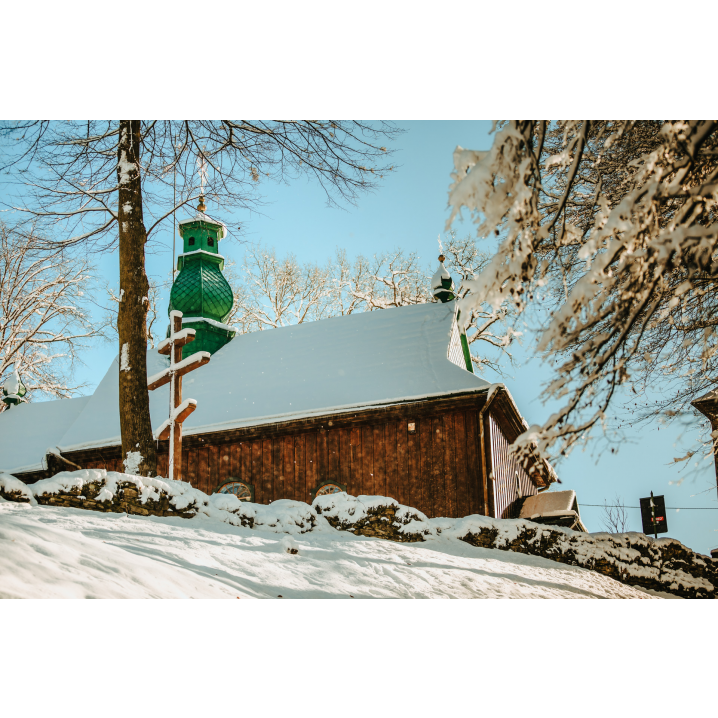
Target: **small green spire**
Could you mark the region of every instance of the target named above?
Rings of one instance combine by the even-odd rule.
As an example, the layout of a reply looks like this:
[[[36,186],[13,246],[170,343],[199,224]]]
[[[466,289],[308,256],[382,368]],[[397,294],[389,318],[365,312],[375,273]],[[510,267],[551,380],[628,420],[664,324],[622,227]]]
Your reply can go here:
[[[20,379],[17,369],[14,369],[13,374],[7,378],[2,390],[2,401],[10,408],[14,405],[21,403],[27,391],[25,386]]]
[[[438,258],[440,264],[431,281],[432,294],[443,303],[451,301],[455,299],[454,286],[453,280],[444,265],[445,257],[442,253]]]

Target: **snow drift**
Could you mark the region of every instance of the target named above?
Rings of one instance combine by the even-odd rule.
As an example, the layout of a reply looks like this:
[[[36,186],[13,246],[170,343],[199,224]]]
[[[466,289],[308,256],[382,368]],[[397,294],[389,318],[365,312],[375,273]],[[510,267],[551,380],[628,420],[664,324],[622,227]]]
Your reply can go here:
[[[504,520],[475,515],[460,519],[441,518],[429,519],[422,513],[387,497],[373,496],[354,497],[341,493],[318,497],[311,506],[302,502],[282,500],[267,505],[244,503],[231,494],[207,495],[185,482],[143,477],[95,469],[63,473],[29,486],[6,474],[0,474],[0,497],[17,503],[87,509],[98,512],[211,521],[251,530],[297,536],[343,532],[357,536],[386,539],[399,543],[464,543],[480,548],[527,554],[601,573],[625,584],[691,598],[715,597],[718,584],[718,562],[695,553],[674,539],[653,539],[642,534],[588,534],[522,520]],[[296,554],[296,545],[287,538],[285,551]]]

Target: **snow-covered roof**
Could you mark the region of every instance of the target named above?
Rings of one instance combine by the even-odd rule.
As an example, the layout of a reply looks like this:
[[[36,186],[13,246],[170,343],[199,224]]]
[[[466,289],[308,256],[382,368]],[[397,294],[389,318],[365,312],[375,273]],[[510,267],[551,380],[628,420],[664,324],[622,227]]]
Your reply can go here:
[[[447,353],[454,314],[454,303],[417,305],[367,312],[237,336],[212,356],[210,363],[186,376],[183,381],[183,398],[197,399],[197,409],[183,424],[184,435],[271,423],[451,394],[487,390],[488,383],[448,360]],[[94,394],[88,398],[82,412],[56,442],[62,452],[120,444],[118,362],[116,358]],[[152,427],[156,430],[168,416],[168,386],[149,392]],[[153,350],[148,352],[148,377],[166,368],[168,359]],[[47,440],[38,445],[35,461],[40,461]],[[0,453],[5,443],[4,437],[0,435]]]
[[[77,419],[81,412],[87,405],[91,397],[81,397],[70,399],[20,404],[0,413],[0,470],[9,473],[43,470],[42,460],[49,448],[56,447],[71,424]]]
[[[714,401],[718,399],[718,388],[716,388],[699,397],[692,402],[694,404],[698,402]]]
[[[522,506],[520,514],[520,518],[524,518],[529,519],[535,516],[555,516],[561,514],[568,514],[573,511],[578,512],[578,505],[576,501],[576,493],[572,490],[564,491],[548,491],[526,498]]]
[[[201,212],[198,210],[194,216],[178,221],[178,227],[192,222],[201,221],[220,226],[223,231],[219,239],[221,239],[227,236],[228,232],[226,225],[222,222],[211,217],[205,213]]]

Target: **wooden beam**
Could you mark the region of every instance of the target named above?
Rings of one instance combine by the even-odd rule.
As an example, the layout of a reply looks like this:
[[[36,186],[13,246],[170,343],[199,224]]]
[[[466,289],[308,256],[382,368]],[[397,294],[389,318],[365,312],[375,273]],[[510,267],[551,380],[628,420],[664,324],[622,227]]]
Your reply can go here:
[[[173,346],[178,347],[182,347],[190,343],[195,340],[195,329],[187,328],[182,332],[187,332],[185,336],[180,337],[173,342],[169,338],[164,340],[158,345],[157,352],[162,355],[170,355]]]
[[[391,421],[412,421],[424,416],[432,416],[458,410],[480,409],[486,400],[486,392],[473,393],[450,398],[442,397],[406,403],[367,408],[358,408],[350,412],[308,417],[280,422],[275,422],[190,435],[184,437],[185,441],[196,441],[198,446],[224,441],[239,441],[276,435],[301,434],[323,429],[342,428],[349,429],[367,424],[384,423]]]
[[[185,361],[192,359],[194,360],[189,362],[173,372],[169,371],[163,372],[159,378],[150,377],[153,381],[148,381],[148,390],[151,391],[171,382],[173,373],[175,377],[181,377],[188,373],[209,363],[210,357],[209,352],[199,352],[189,357]],[[196,356],[196,359],[192,358]]]
[[[196,408],[197,404],[188,404],[178,415],[175,420],[176,424],[181,424]],[[170,427],[169,424],[157,435],[157,440],[163,441],[169,439],[170,435]]]
[[[189,449],[215,444],[250,441],[254,438],[263,438],[276,435],[299,436],[314,432],[323,427],[329,430],[333,428],[350,428],[357,425],[391,422],[397,422],[397,429],[402,427],[405,434],[407,421],[420,416],[442,414],[463,409],[481,409],[486,398],[486,392],[477,393],[457,395],[450,398],[444,397],[421,400],[400,405],[396,404],[340,414],[333,414],[220,431],[186,435],[183,436],[183,444]],[[66,456],[81,465],[86,462],[95,460],[99,457],[108,460],[120,459],[122,455],[120,444],[115,444],[96,448],[65,452]],[[37,474],[39,478],[47,478],[41,475],[44,471],[22,473],[23,477]],[[159,451],[168,451],[166,447],[160,447]],[[330,420],[333,426],[327,425]]]

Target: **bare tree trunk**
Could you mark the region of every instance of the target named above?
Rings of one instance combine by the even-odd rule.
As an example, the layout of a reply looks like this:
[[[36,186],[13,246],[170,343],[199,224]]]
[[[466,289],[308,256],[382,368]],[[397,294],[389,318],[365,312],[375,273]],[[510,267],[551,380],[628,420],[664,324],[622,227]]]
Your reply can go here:
[[[118,168],[119,190],[118,204],[120,267],[120,299],[118,317],[120,356],[119,405],[123,456],[126,470],[141,475],[156,475],[157,458],[150,417],[146,359],[147,345],[147,333],[146,322],[148,309],[149,283],[146,275],[144,247],[147,238],[142,209],[142,190],[139,170],[140,150],[140,120],[120,121],[120,137],[118,145]]]

